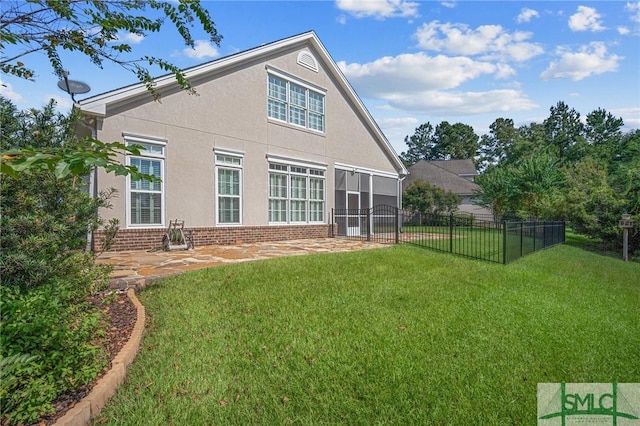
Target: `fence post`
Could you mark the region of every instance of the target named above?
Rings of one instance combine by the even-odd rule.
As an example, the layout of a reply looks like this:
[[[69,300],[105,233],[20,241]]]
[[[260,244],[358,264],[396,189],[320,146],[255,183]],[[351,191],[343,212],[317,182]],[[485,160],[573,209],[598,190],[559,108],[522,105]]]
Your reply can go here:
[[[399,239],[400,221],[399,223],[400,217],[400,210],[397,206],[395,209],[396,214],[395,215],[395,243],[397,244],[399,243]]]
[[[520,258],[523,257],[523,221],[520,221]]]
[[[453,237],[454,221],[454,217],[453,213],[450,213],[449,218],[449,229],[450,245],[449,250],[450,248],[450,253],[453,253]]]
[[[503,255],[503,264],[506,264],[507,262],[507,225],[506,219],[502,221],[503,242],[503,251],[502,249]]]
[[[362,216],[362,213],[365,213],[365,219],[367,223],[367,242],[371,242],[371,216],[370,211],[371,213],[373,212],[369,209],[361,209],[360,211]]]
[[[330,231],[332,239],[334,236],[335,238],[334,228],[335,224],[334,223],[334,210],[332,207],[331,212],[331,231]]]

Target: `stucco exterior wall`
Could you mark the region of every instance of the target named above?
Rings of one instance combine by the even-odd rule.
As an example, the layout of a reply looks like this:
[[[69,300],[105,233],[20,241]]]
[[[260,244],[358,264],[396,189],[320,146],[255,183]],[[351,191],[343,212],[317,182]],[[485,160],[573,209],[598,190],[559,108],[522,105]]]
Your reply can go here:
[[[108,107],[106,116],[97,123],[97,137],[103,141],[124,141],[123,133],[166,139],[164,174],[165,225],[172,219],[184,219],[187,227],[216,227],[215,196],[215,149],[243,152],[242,185],[242,226],[268,226],[268,155],[325,164],[325,223],[329,223],[329,215],[334,203],[334,166],[337,162],[397,175],[394,164],[371,132],[363,117],[359,115],[320,59],[318,73],[296,63],[298,52],[305,48],[318,59],[322,56],[308,44],[278,52],[208,77],[194,80],[197,96],[180,90],[164,93],[160,102],[153,102],[150,96],[125,104]],[[325,133],[319,133],[267,118],[268,66],[325,89]],[[133,228],[126,221],[126,179],[98,171],[97,184],[99,189],[112,187],[118,189],[118,197],[112,200],[112,208],[101,212],[104,218],[118,217],[122,228]]]

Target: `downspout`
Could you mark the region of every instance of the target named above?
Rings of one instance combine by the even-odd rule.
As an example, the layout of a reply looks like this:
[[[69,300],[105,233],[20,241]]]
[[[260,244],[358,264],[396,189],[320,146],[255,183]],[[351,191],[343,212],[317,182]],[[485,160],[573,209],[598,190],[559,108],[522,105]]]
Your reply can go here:
[[[97,169],[94,165],[88,175],[88,183],[87,187],[88,191],[90,197],[95,199],[97,196]],[[90,117],[92,118],[84,119],[80,120],[80,123],[86,128],[90,130],[92,139],[97,139],[97,119]],[[95,251],[95,242],[93,236],[93,232],[90,228],[87,232],[87,242],[85,247],[85,251]]]

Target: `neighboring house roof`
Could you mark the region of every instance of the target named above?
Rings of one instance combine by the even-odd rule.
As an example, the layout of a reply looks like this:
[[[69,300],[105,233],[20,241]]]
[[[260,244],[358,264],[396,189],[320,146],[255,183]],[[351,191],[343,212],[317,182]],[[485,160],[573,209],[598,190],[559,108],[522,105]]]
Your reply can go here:
[[[197,81],[252,61],[276,51],[283,49],[289,49],[297,45],[310,45],[320,54],[320,58],[329,72],[344,92],[345,96],[364,120],[382,148],[392,160],[396,169],[400,175],[407,175],[407,171],[394,149],[348,81],[317,36],[313,30],[301,34],[269,43],[182,70],[186,78],[192,81]],[[144,83],[137,83],[87,98],[76,103],[75,107],[85,114],[100,117],[107,116],[107,107],[125,104],[145,96],[152,99]],[[153,79],[154,88],[160,93],[164,90],[174,90],[178,85],[173,74],[168,74]]]
[[[443,160],[429,161],[421,160],[408,168],[409,172],[409,176],[403,183],[403,190],[415,180],[421,179],[433,185],[446,191],[450,191],[459,195],[472,195],[481,188],[470,179],[476,175],[475,167],[471,160]]]

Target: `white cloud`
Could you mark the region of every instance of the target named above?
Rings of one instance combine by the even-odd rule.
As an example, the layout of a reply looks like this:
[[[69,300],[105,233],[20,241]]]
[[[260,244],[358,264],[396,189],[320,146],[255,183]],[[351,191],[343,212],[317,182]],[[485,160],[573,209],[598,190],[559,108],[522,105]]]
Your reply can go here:
[[[188,47],[183,50],[183,53],[188,57],[197,59],[214,58],[220,55],[217,49],[211,42],[204,40],[196,40],[194,44],[194,48],[190,48]]]
[[[528,22],[532,21],[530,20],[535,17],[535,18],[539,17],[539,13],[535,10],[528,8],[523,8],[520,14],[518,15],[516,19],[518,23]]]
[[[16,102],[20,102],[23,98],[21,94],[17,92],[14,91],[12,85],[1,80],[0,81],[0,96],[2,96],[12,101]]]
[[[630,29],[626,27],[622,26],[618,26],[620,27],[617,27],[617,30],[620,35],[627,35],[630,33]]]
[[[376,19],[380,19],[400,17],[419,17],[418,11],[419,3],[402,0],[369,0],[365,1],[359,0],[336,0],[336,4],[337,8],[350,14],[358,18],[372,17]]]
[[[70,110],[73,104],[70,95],[49,94],[45,94],[42,98],[43,104],[47,104],[51,99],[55,99],[56,103],[57,110],[64,110],[65,112]]]
[[[346,24],[347,20],[347,16],[343,14],[340,14],[336,19],[337,22],[342,25]]]
[[[621,108],[614,108],[609,111],[612,114],[617,117],[621,117],[624,122],[624,128],[629,130],[634,129],[640,129],[640,107],[634,106],[635,107]]]
[[[493,75],[498,78],[514,74],[513,70],[507,65],[497,65],[487,62],[477,61],[465,57],[429,56],[423,52],[412,54],[402,54],[395,57],[384,57],[365,64],[339,62],[338,64],[348,79],[363,95],[376,97],[384,94],[400,92],[410,93],[416,91],[449,89],[454,88],[469,80],[477,78],[483,75]]]
[[[507,89],[482,92],[459,92],[429,91],[390,95],[384,98],[393,106],[400,109],[418,111],[422,113],[443,116],[457,116],[529,110],[539,107],[519,91]]]
[[[517,31],[511,34],[499,25],[482,25],[473,30],[465,24],[440,23],[438,20],[423,24],[416,32],[415,37],[418,41],[418,46],[424,49],[449,52],[453,54],[468,55],[484,55],[488,58],[500,58],[504,60],[510,60],[521,62],[543,53],[543,48],[538,44],[525,41],[532,37],[532,33]]]
[[[440,4],[445,7],[450,8],[455,8],[456,6],[456,2],[454,1],[442,1]]]
[[[601,23],[601,16],[595,8],[584,6],[578,6],[577,12],[570,17],[568,24],[572,31],[601,31],[605,29]]]
[[[617,70],[619,61],[624,58],[613,54],[609,54],[605,45],[601,42],[593,42],[588,45],[581,46],[579,50],[575,52],[570,51],[564,47],[559,47],[557,53],[561,58],[557,61],[551,62],[547,69],[542,72],[541,76],[543,79],[560,78],[567,78],[577,81],[581,80],[587,77]]]
[[[636,23],[640,23],[640,2],[628,2],[625,7],[625,9],[631,14],[630,19]]]
[[[383,118],[376,120],[380,126],[386,129],[404,128],[408,126],[415,126],[419,121],[414,117],[402,117],[398,118],[386,117],[388,118]]]
[[[119,35],[118,39],[122,39],[127,42],[133,44],[137,44],[143,41],[145,37],[142,35],[140,35],[132,33],[128,33],[123,35]]]

